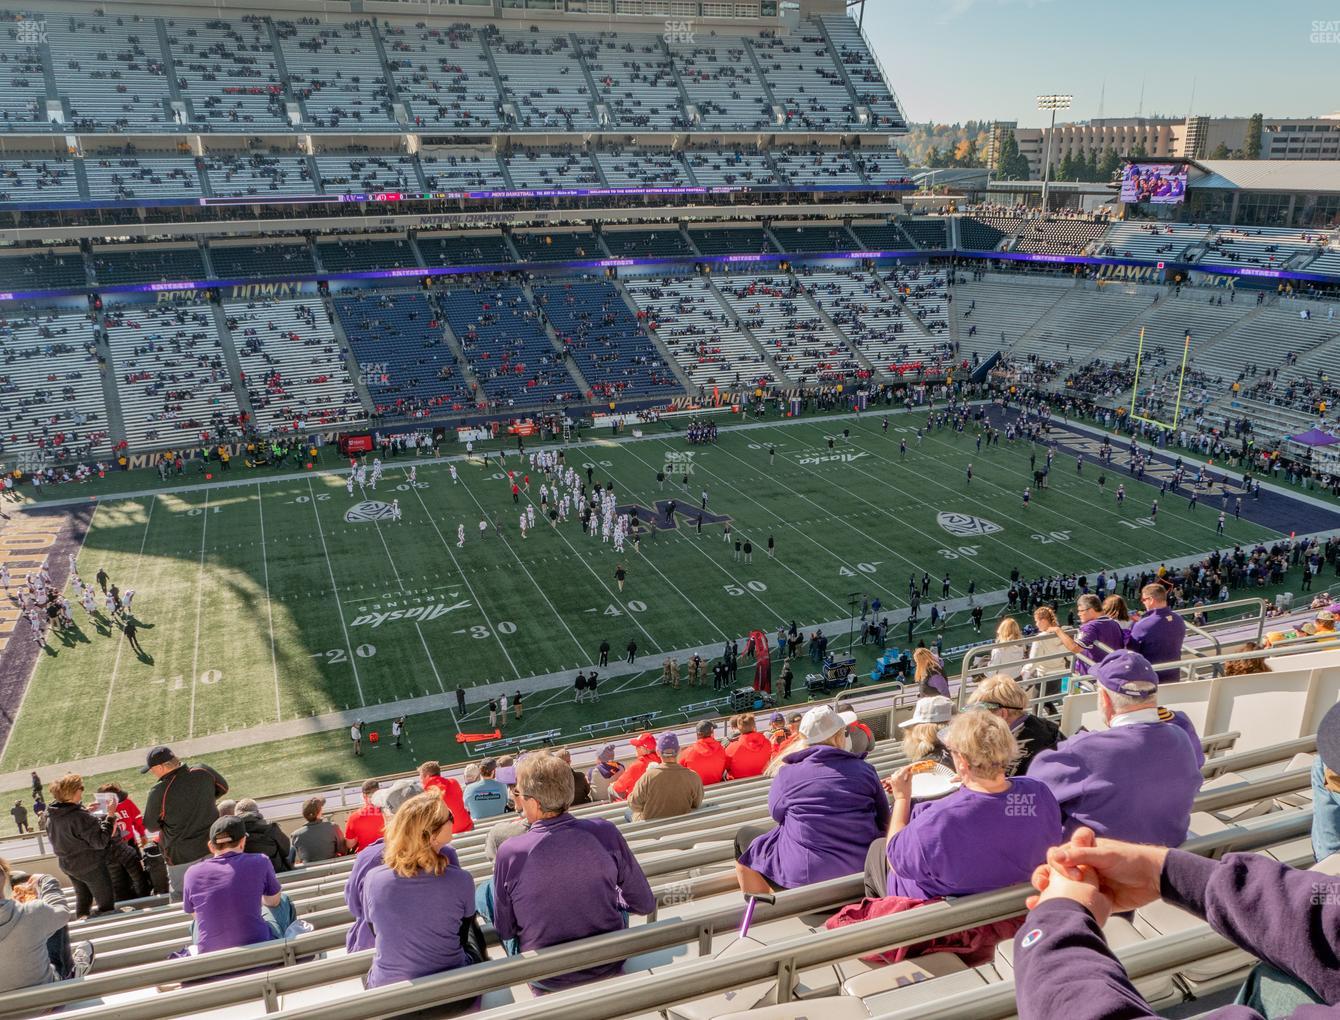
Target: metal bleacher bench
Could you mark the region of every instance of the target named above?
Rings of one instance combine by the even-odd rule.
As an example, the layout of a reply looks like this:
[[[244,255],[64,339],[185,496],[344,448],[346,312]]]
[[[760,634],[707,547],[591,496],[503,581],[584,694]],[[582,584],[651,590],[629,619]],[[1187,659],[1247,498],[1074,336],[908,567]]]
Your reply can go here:
[[[580,730],[583,734],[592,735],[617,730],[645,729],[663,714],[659,709],[636,714],[627,717],[588,724],[581,726]]]
[[[732,699],[728,696],[709,700],[687,704],[681,707],[679,711],[687,719],[697,715],[712,714],[718,714],[729,706]]]

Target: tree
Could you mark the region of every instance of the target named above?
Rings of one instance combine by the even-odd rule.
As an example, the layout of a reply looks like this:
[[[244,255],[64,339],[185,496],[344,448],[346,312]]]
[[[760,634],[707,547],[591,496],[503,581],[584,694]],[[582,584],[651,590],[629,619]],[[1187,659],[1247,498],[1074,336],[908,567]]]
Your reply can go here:
[[[1089,182],[1098,181],[1097,151],[1092,149],[1084,156],[1084,164],[1081,176],[1081,180]]]
[[[1075,180],[1075,164],[1072,156],[1068,150],[1061,160],[1054,174],[1055,179],[1059,181],[1068,181]]]
[[[1224,160],[1231,159],[1232,155],[1225,143],[1221,141],[1210,154],[1208,158],[1214,160]]]
[[[1120,158],[1113,147],[1109,145],[1104,151],[1100,161],[1098,161],[1096,179],[1101,182],[1110,182],[1121,166]]]
[[[1148,153],[1143,141],[1136,143],[1134,147],[1129,150],[1128,157],[1133,160],[1147,159]]]
[[[1010,131],[1003,138],[997,157],[995,169],[997,176],[1008,179],[1028,180],[1031,175],[1028,160],[1020,153],[1014,133]]]
[[[1260,158],[1262,143],[1263,115],[1258,113],[1252,115],[1249,119],[1243,148],[1245,159],[1255,160]]]

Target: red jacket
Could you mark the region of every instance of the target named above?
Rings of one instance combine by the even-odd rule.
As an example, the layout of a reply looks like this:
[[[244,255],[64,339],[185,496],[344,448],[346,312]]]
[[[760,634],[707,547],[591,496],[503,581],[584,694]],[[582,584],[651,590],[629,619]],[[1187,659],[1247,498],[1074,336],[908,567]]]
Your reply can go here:
[[[648,754],[638,756],[618,777],[610,786],[611,799],[626,799],[636,784],[650,765],[661,762],[659,755],[653,752]]]
[[[128,797],[120,800],[115,810],[118,820],[118,827],[123,837],[128,840],[142,841],[147,837],[146,829],[140,809]]]
[[[363,807],[351,813],[348,817],[345,828],[345,838],[349,845],[349,852],[353,854],[373,843],[384,835],[384,817],[380,809],[374,806],[365,804]]]
[[[740,779],[762,775],[772,756],[773,746],[766,736],[756,731],[742,735],[730,744],[725,750],[729,779]]]
[[[698,773],[705,785],[715,784],[723,779],[727,763],[727,751],[715,737],[707,737],[698,740],[682,752],[679,758],[679,763]]]
[[[453,834],[460,834],[474,829],[473,820],[463,800],[463,790],[456,780],[442,776],[430,776],[423,781],[425,792],[436,789],[440,791],[442,796],[453,816]]]

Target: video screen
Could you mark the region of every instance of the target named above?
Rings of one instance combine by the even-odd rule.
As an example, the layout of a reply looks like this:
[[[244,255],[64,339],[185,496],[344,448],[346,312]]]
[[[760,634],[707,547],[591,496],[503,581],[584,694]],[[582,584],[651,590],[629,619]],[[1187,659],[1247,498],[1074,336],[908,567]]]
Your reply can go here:
[[[1121,201],[1127,203],[1176,204],[1184,201],[1188,175],[1186,166],[1179,164],[1130,163],[1124,167],[1120,195]]]

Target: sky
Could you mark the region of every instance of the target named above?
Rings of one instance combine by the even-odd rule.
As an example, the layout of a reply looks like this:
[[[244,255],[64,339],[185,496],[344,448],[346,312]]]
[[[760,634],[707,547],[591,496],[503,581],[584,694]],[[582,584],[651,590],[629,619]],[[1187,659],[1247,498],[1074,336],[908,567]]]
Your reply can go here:
[[[1043,126],[1047,118],[1035,108],[1037,94],[1068,93],[1075,97],[1071,114],[1058,113],[1058,121],[1137,115],[1143,86],[1143,114],[1231,116],[1304,117],[1340,112],[1340,0],[1126,0],[1116,5],[1091,0],[946,0],[917,4],[896,0],[868,0],[863,25],[910,121],[948,123],[971,119],[1016,120],[1023,126]]]

